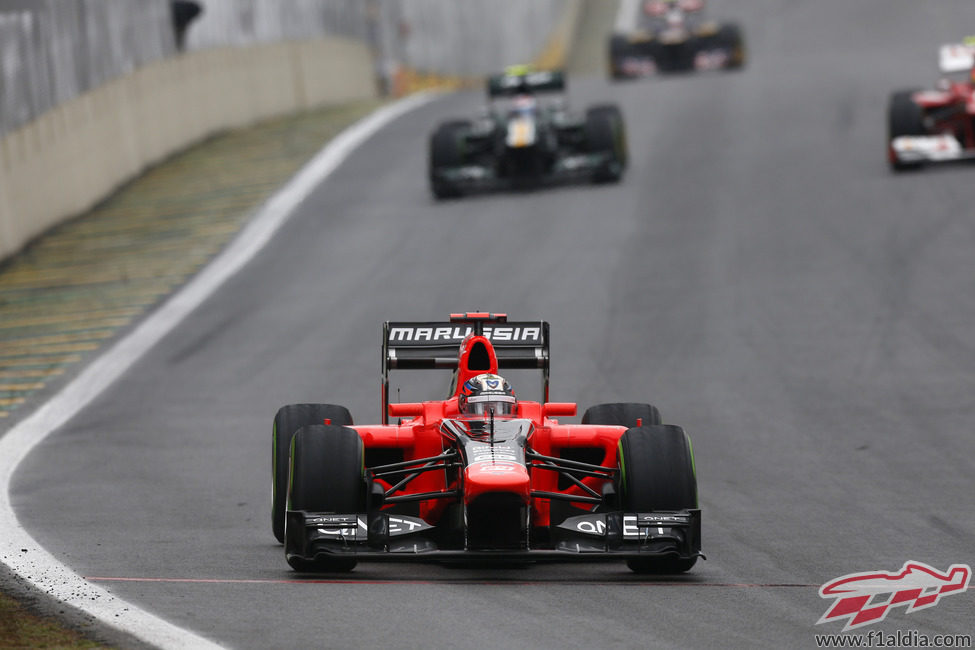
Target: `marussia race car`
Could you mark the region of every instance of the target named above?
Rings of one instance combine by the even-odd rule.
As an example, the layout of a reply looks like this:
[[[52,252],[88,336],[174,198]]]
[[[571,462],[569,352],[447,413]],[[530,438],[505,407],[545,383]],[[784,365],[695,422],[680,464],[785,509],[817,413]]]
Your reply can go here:
[[[440,124],[429,139],[429,179],[432,192],[438,199],[457,197],[474,190],[534,187],[546,182],[562,180],[589,180],[597,182],[615,182],[620,180],[627,163],[627,149],[623,117],[617,105],[607,104],[590,107],[583,116],[567,110],[564,96],[565,80],[561,71],[531,71],[519,66],[506,73],[490,77],[487,82],[488,106],[479,118],[472,120],[453,120]]]
[[[650,404],[618,403],[593,406],[584,413],[581,424],[564,424],[555,418],[576,414],[575,403],[548,402],[549,326],[545,321],[509,322],[504,314],[470,313],[452,315],[449,322],[386,322],[383,343],[383,424],[354,425],[347,408],[328,404],[291,404],[280,409],[274,418],[272,530],[284,544],[287,562],[297,571],[349,571],[361,560],[448,562],[625,561],[635,572],[672,573],[689,570],[701,554],[701,522],[692,449],[686,433],[678,426],[661,424],[659,411]],[[453,387],[446,399],[413,403],[388,403],[390,369],[453,369]],[[505,368],[541,369],[543,402],[517,400],[507,382],[496,373]]]
[[[940,68],[944,76],[935,90],[912,90],[895,92],[891,96],[888,111],[888,160],[893,169],[899,171],[918,167],[925,163],[975,159],[975,38],[968,38],[965,43],[945,45],[940,48]]]
[[[735,23],[720,23],[704,19],[704,0],[650,0],[643,3],[634,30],[628,33],[615,33],[610,37],[609,58],[610,76],[615,79],[649,76],[660,73],[731,69],[741,68],[745,61],[745,46],[741,28]]]

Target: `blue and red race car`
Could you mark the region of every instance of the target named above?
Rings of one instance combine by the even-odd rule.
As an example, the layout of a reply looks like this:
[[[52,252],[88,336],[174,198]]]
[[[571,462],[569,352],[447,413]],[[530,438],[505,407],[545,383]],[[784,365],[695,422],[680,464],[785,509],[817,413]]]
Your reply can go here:
[[[613,80],[673,73],[737,69],[744,66],[746,57],[745,39],[741,27],[735,22],[719,23],[705,18],[705,0],[648,0],[644,2],[623,2],[620,9],[620,19],[609,41],[609,72]]]
[[[291,404],[280,409],[274,419],[272,528],[277,539],[284,542],[287,562],[298,571],[348,571],[360,560],[459,562],[624,561],[636,572],[675,573],[689,570],[701,554],[701,522],[692,447],[682,427],[662,423],[658,409],[646,403],[612,403],[589,407],[578,424],[561,423],[558,418],[575,416],[576,403],[548,402],[549,324],[543,321],[509,322],[504,314],[470,313],[452,315],[448,322],[386,322],[383,331],[383,423],[355,425],[347,408],[328,404]],[[391,369],[451,369],[451,389],[446,399],[405,403],[389,403]],[[500,372],[508,369],[538,369],[542,375],[542,401],[520,400]]]

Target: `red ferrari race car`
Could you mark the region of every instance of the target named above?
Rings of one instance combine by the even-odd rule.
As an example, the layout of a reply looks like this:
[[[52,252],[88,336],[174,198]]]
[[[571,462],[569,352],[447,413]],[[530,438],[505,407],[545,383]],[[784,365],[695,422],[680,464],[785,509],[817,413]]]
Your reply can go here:
[[[898,91],[891,95],[888,111],[888,157],[891,167],[897,171],[917,168],[926,163],[966,160],[975,158],[975,38],[968,38],[964,43],[945,45],[940,49],[940,67],[944,76],[933,90],[916,90]]]
[[[612,403],[589,407],[578,424],[563,424],[556,418],[575,416],[576,403],[548,402],[549,324],[543,321],[508,322],[505,314],[469,313],[452,315],[448,322],[386,322],[383,329],[383,423],[356,425],[346,407],[328,404],[294,404],[282,407],[275,416],[272,440],[273,503],[271,524],[276,538],[284,543],[287,562],[297,571],[347,571],[363,560],[448,562],[625,561],[635,572],[676,573],[690,570],[701,554],[701,524],[692,447],[681,426],[662,424],[658,409],[647,403]],[[405,403],[389,403],[391,369],[452,369],[452,386],[446,399]],[[497,373],[508,368],[541,370],[543,399],[538,402],[517,399],[510,383]]]

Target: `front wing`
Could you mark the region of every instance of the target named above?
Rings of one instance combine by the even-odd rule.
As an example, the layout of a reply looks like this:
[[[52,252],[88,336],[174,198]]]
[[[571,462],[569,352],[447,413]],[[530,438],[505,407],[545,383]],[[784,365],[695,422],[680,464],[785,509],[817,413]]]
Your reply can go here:
[[[674,512],[626,513],[618,512],[572,516],[551,529],[551,543],[542,548],[508,549],[485,551],[472,551],[461,548],[442,548],[434,541],[437,537],[436,527],[417,517],[380,513],[335,514],[294,511],[287,511],[285,550],[289,561],[296,559],[310,562],[343,556],[361,560],[437,562],[454,560],[497,561],[523,560],[537,562],[607,561],[657,557],[688,559],[705,556],[701,551],[701,513],[699,509]]]
[[[443,183],[461,191],[483,191],[509,188],[524,178],[509,176],[499,176],[493,167],[485,165],[463,165],[461,166],[440,168],[431,171],[431,181]],[[606,173],[609,167],[618,163],[610,152],[587,153],[564,155],[556,160],[551,170],[537,179],[540,184],[553,184],[576,181],[586,181],[600,174]]]
[[[903,164],[914,164],[934,162],[945,162],[969,160],[975,159],[975,149],[965,149],[954,135],[945,134],[928,136],[900,136],[893,139],[890,144],[890,153],[891,159]]]
[[[662,73],[681,72],[697,72],[728,69],[736,66],[739,56],[734,47],[711,42],[707,39],[691,35],[685,40],[674,42],[663,42],[657,39],[644,40],[633,39],[624,46],[616,48],[610,56],[611,75],[617,78],[631,78],[651,76]]]

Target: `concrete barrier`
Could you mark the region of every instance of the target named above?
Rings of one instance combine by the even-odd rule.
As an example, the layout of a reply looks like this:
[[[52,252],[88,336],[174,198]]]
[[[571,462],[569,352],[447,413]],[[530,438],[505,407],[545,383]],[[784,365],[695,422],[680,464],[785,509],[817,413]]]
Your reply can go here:
[[[68,217],[84,212],[120,185],[154,163],[219,130],[247,125],[272,116],[323,105],[376,96],[372,55],[367,45],[359,40],[335,37],[234,48],[229,47],[197,51],[152,63],[58,106],[0,139],[0,260],[18,251],[27,242]]]
[[[579,16],[582,0],[503,0],[480,0],[461,5],[451,0],[411,0],[402,4],[378,4],[371,18],[359,26],[359,4],[336,0],[327,6],[306,2],[305,11],[331,11],[333,22],[350,30],[373,34],[369,37],[332,35],[306,40],[250,41],[237,46],[207,47],[149,63],[60,104],[0,137],[0,261],[21,250],[26,243],[66,219],[84,212],[147,167],[215,132],[298,110],[377,96],[377,74],[390,75],[390,65],[397,68],[392,79],[383,79],[390,90],[406,91],[492,72],[509,63],[534,61],[542,68],[562,65]],[[230,0],[207,4],[213,20],[224,15],[225,23],[243,9]]]

